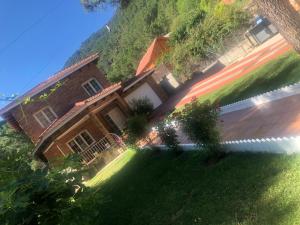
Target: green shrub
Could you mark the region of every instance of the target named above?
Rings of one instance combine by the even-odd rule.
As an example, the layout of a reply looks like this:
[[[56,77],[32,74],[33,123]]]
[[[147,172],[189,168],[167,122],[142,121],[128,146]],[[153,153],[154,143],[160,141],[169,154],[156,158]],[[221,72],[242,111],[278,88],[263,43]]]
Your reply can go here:
[[[154,107],[152,103],[149,99],[150,98],[145,97],[144,98],[134,99],[130,102],[131,106],[132,106],[132,110],[134,115],[144,115],[149,116],[153,111]]]
[[[144,115],[134,115],[128,119],[127,130],[128,136],[128,140],[130,143],[134,143],[137,139],[141,138],[146,133],[147,129],[147,122],[148,124],[147,117]]]
[[[166,145],[168,149],[176,153],[181,151],[181,149],[179,145],[178,136],[174,127],[163,122],[162,122],[158,124],[158,128],[159,136],[164,144]]]
[[[219,114],[219,110],[216,106],[212,105],[208,101],[200,104],[198,101],[194,101],[191,103],[186,105],[184,109],[180,112],[176,113],[173,115],[180,123],[183,130],[189,137],[193,142],[206,149],[210,151],[216,151],[220,150],[220,135],[217,126],[218,118]]]
[[[83,194],[83,187],[81,177],[81,162],[75,160],[71,157],[58,167],[50,170],[32,169],[31,164],[32,149],[28,150],[32,145],[25,140],[21,135],[4,126],[0,131],[0,185],[0,218],[1,224],[20,225],[46,224],[44,225],[61,224],[61,221],[65,216],[69,209],[73,207],[76,199]],[[1,143],[7,143],[11,146],[1,148]],[[10,148],[15,146],[15,150]]]

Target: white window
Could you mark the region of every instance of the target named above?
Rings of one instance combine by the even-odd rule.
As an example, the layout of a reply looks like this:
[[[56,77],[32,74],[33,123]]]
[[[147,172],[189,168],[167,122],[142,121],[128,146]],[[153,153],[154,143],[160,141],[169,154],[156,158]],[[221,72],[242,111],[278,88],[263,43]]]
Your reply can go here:
[[[41,126],[41,127],[46,128],[57,119],[57,115],[54,112],[51,107],[46,107],[34,114],[34,116],[37,121]]]
[[[73,150],[71,151],[78,153],[83,151],[93,144],[95,141],[92,137],[88,132],[89,131],[84,131],[79,134],[80,135],[75,136],[72,140],[68,142],[69,147]]]
[[[99,82],[95,79],[93,78],[82,84],[82,86],[88,94],[89,96],[93,96],[94,95],[103,89]]]

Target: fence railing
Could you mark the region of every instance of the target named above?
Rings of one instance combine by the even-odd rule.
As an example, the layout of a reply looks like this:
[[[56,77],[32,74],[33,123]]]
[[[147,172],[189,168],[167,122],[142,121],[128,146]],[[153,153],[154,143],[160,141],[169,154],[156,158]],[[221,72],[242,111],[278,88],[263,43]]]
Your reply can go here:
[[[107,135],[93,144],[83,151],[79,153],[82,158],[84,163],[87,164],[89,164],[93,162],[102,152],[106,151],[110,151],[117,148],[124,148],[125,146],[124,142],[122,140],[118,135],[111,133]]]

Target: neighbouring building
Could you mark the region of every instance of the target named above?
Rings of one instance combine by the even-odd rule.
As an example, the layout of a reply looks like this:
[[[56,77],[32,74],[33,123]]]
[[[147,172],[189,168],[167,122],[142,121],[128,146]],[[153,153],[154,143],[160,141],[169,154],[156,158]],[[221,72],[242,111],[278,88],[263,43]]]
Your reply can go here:
[[[47,162],[53,161],[59,157],[63,157],[73,153],[80,154],[84,163],[91,164],[99,155],[104,154],[111,148],[122,143],[116,134],[120,134],[122,130],[126,128],[126,121],[131,112],[131,100],[145,97],[149,98],[155,108],[162,104],[167,98],[165,91],[160,87],[152,77],[153,71],[149,70],[127,81],[114,84],[110,84],[106,79],[104,73],[97,68],[98,55],[94,54],[52,76],[0,110],[0,115],[15,129],[27,135],[35,145],[34,155]],[[28,104],[24,104],[24,100],[29,98],[33,99]],[[56,89],[58,83],[62,84]],[[46,92],[47,97],[43,98]]]
[[[136,71],[136,76],[139,76],[144,73],[150,71],[154,71],[152,75],[152,76],[156,83],[160,85],[168,94],[172,94],[177,87],[179,87],[179,83],[178,82],[174,77],[172,73],[171,67],[170,65],[162,64],[158,64],[159,59],[166,53],[169,49],[168,43],[169,39],[168,35],[164,36],[156,37],[148,48],[146,52],[143,56],[140,62]]]

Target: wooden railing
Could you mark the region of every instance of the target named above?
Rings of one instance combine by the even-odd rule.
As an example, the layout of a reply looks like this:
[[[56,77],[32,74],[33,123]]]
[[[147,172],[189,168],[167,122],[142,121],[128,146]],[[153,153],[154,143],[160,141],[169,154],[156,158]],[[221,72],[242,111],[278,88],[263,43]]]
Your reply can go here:
[[[117,148],[125,148],[125,145],[121,138],[118,135],[111,133],[109,134],[90,146],[85,150],[79,153],[80,154],[82,158],[84,163],[87,164],[87,165],[92,163],[101,153],[105,151],[109,151],[113,150]]]

